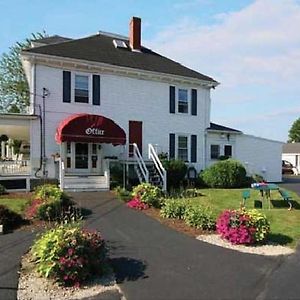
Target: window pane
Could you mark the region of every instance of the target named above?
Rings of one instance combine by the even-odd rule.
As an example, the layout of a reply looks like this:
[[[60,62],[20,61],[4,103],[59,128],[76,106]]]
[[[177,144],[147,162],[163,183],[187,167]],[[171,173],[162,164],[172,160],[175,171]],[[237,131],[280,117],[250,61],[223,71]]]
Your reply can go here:
[[[218,145],[211,145],[211,159],[218,159],[220,155],[220,146]]]
[[[178,102],[178,112],[183,113],[188,113],[188,104],[184,102],[180,102],[182,101]]]
[[[225,145],[224,151],[224,155],[230,157],[232,156],[232,146],[230,145]]]
[[[179,89],[178,92],[178,99],[179,101],[183,101],[187,103],[188,101],[188,91],[185,89]]]
[[[178,136],[178,159],[180,159],[184,161],[188,161],[188,138],[185,136]]]
[[[75,75],[75,89],[89,90],[88,89],[88,76],[80,75]]]

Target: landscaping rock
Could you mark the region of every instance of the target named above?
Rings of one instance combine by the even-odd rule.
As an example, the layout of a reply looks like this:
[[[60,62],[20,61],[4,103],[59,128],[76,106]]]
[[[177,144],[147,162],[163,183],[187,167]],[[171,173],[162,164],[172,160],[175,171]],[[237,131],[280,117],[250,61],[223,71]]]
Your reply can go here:
[[[104,299],[119,300],[125,299],[124,298],[120,289],[117,285],[113,273],[107,275],[100,278],[97,278],[79,288],[68,287],[68,288],[60,286],[51,280],[40,277],[34,269],[34,263],[30,261],[29,253],[23,257],[21,264],[22,265],[20,274],[17,297],[18,300],[49,300],[56,299],[54,300],[81,299],[99,299],[100,294]]]
[[[272,243],[267,243],[264,245],[253,245],[249,246],[239,245],[234,245],[227,241],[222,239],[219,235],[215,234],[210,234],[212,235],[198,235],[197,239],[214,245],[242,252],[268,256],[289,255],[294,253],[295,251],[293,249]]]

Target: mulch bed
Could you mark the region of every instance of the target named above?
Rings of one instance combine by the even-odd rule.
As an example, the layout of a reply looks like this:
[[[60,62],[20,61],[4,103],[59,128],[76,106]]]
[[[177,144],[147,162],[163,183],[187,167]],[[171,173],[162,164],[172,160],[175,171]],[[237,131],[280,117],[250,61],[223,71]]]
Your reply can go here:
[[[160,210],[152,207],[151,208],[144,210],[142,210],[142,212],[151,217],[155,219],[159,222],[179,232],[181,232],[190,236],[195,237],[205,234],[210,234],[211,232],[199,229],[186,225],[184,221],[183,220],[162,218],[160,215]]]
[[[32,192],[9,192],[11,193],[7,193],[0,196],[0,199],[26,199],[30,200],[32,196]]]

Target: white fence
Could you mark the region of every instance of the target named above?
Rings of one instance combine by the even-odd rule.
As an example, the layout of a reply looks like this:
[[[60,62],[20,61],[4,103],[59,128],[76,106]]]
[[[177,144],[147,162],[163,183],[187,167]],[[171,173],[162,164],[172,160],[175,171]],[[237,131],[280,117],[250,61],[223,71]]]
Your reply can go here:
[[[14,175],[23,175],[30,174],[30,161],[28,160],[17,160],[15,161],[0,161],[0,174],[1,176]]]

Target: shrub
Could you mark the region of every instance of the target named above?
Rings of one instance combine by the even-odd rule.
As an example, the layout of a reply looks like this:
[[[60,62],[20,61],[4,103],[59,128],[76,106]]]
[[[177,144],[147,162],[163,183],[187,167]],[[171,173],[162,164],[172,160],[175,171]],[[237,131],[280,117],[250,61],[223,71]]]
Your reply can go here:
[[[132,195],[136,198],[137,197],[144,203],[150,206],[159,207],[160,203],[160,198],[162,193],[160,189],[161,188],[159,188],[148,183],[142,183],[135,187],[134,187]]]
[[[166,199],[165,202],[160,211],[160,215],[165,218],[171,218],[178,219],[182,219],[187,205],[187,201],[183,199]]]
[[[249,245],[258,242],[263,241],[266,237],[270,230],[269,224],[265,216],[259,212],[255,210],[247,211],[243,209],[238,211],[236,210],[226,210],[222,212],[217,221],[217,231],[221,236],[223,238],[227,240],[233,244],[242,244]]]
[[[46,184],[37,187],[34,193],[34,197],[32,201],[30,206],[27,208],[26,215],[29,219],[36,217],[41,220],[46,220],[50,221],[54,220],[58,220],[64,217],[64,211],[68,210],[70,206],[73,207],[73,203],[70,199],[69,196],[59,189],[56,185]]]
[[[204,207],[198,204],[191,204],[187,205],[184,212],[183,219],[184,219],[186,224],[193,227],[200,228],[204,230],[214,230],[215,228],[215,220],[212,215],[212,213],[210,209],[206,207]]]
[[[46,232],[37,240],[35,242],[31,250],[32,257],[35,262],[38,273],[45,277],[52,278],[61,284],[67,286],[78,286],[87,279],[96,274],[102,274],[104,270],[104,264],[106,256],[106,250],[105,243],[99,232],[92,232],[81,229],[78,224],[59,226]]]
[[[114,190],[115,193],[118,199],[119,199],[126,202],[130,200],[132,197],[132,193],[123,188],[119,186],[117,186]]]
[[[114,162],[110,164],[110,174],[111,188],[113,188],[119,185],[122,185],[123,181],[123,168],[121,164],[116,162]]]
[[[34,195],[34,198],[37,198],[45,200],[50,199],[48,198],[55,199],[61,199],[63,195],[63,191],[62,191],[55,185],[50,184],[47,184],[39,186],[35,189]]]
[[[17,227],[22,224],[23,220],[21,215],[9,209],[5,206],[4,205],[0,205],[0,224],[4,226],[5,228],[12,229]]]
[[[136,197],[132,199],[126,204],[129,208],[131,208],[139,210],[144,210],[149,208],[149,205],[145,203],[142,202],[139,197]]]
[[[6,193],[6,190],[4,186],[0,184],[0,195],[2,195]]]
[[[201,175],[204,181],[208,186],[216,188],[234,188],[243,186],[246,180],[246,171],[242,164],[236,160],[228,159],[229,160],[220,161],[214,164],[210,167],[203,171]]]
[[[180,160],[165,160],[161,162],[163,163],[163,165],[166,170],[167,174],[167,184],[168,190],[175,189],[177,189],[182,185],[186,175],[187,171],[187,167],[184,161]]]

